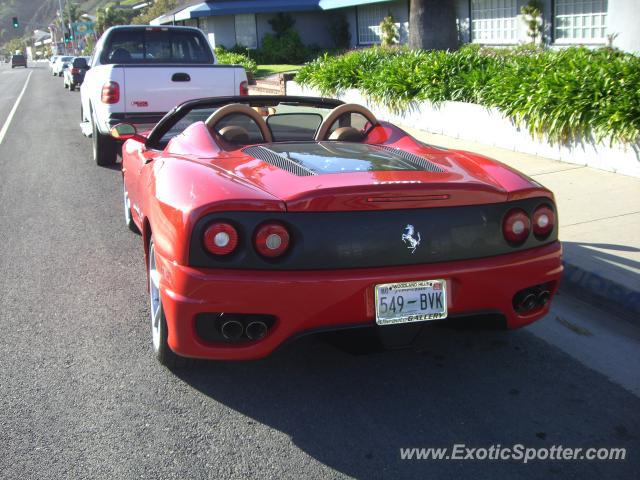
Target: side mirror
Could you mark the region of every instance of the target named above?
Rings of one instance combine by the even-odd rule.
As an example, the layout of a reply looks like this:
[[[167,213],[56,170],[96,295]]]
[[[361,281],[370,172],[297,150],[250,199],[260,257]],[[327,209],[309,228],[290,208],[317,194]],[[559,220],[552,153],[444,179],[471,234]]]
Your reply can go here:
[[[110,134],[113,138],[124,141],[126,140],[133,139],[141,142],[142,143],[146,142],[146,137],[143,136],[137,133],[137,129],[134,125],[127,123],[121,123],[116,125],[110,129]]]

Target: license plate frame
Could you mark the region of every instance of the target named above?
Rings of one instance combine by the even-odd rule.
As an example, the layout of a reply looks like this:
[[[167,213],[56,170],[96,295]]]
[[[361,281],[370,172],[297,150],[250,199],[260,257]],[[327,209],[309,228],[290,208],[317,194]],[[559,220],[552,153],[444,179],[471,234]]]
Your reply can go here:
[[[408,323],[440,320],[448,317],[447,286],[445,279],[431,279],[426,280],[380,284],[375,285],[375,308],[376,324],[381,326]],[[424,298],[420,295],[426,295],[427,309],[423,309],[421,304],[417,310],[410,307],[405,308],[405,297],[408,293],[411,299],[406,304],[421,303]],[[440,295],[441,308],[431,308],[439,303],[436,293]],[[402,297],[402,308],[398,312],[399,296]],[[393,307],[385,300],[393,298]],[[387,310],[381,311],[385,305]],[[433,296],[429,297],[430,292]]]

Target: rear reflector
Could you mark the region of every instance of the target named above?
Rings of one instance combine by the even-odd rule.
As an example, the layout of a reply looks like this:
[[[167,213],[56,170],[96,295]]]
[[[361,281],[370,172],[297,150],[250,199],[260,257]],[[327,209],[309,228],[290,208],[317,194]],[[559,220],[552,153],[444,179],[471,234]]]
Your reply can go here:
[[[271,258],[277,257],[281,255],[289,248],[290,238],[288,231],[283,225],[276,223],[268,223],[259,227],[256,232],[254,240],[255,247],[259,254],[266,257]]]
[[[116,82],[108,82],[103,85],[101,95],[101,102],[108,104],[114,104],[119,102],[120,98],[120,93],[119,84]]]
[[[552,209],[547,205],[542,205],[533,212],[533,232],[537,239],[544,239],[549,235],[553,229],[555,224],[555,215]]]
[[[531,228],[531,222],[526,212],[521,209],[510,209],[504,218],[502,226],[504,238],[512,245],[518,245],[523,243],[528,238]]]
[[[238,234],[235,228],[228,223],[223,222],[219,222],[213,224],[206,229],[203,240],[206,249],[211,253],[217,255],[226,255],[234,251],[238,243]]]

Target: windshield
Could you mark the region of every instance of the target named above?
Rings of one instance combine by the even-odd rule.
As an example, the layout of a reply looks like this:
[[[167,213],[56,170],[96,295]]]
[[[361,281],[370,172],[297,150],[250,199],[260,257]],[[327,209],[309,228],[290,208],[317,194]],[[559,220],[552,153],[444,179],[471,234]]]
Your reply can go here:
[[[262,115],[272,134],[274,141],[309,141],[314,139],[315,134],[323,119],[332,110],[328,108],[322,108],[303,106],[285,103],[269,107],[254,107]],[[259,127],[255,124],[254,120],[243,114],[234,114],[226,117],[216,125],[216,130],[219,134],[226,127],[234,126],[242,129],[246,134],[246,144],[262,143],[262,139]],[[207,107],[193,109],[176,123],[162,136],[160,143],[164,146],[174,137],[180,134],[189,126],[196,122],[201,121],[205,122],[218,108]]]
[[[113,30],[100,59],[101,64],[179,63],[177,64],[213,64],[214,61],[205,38],[199,31],[191,30],[154,29]]]

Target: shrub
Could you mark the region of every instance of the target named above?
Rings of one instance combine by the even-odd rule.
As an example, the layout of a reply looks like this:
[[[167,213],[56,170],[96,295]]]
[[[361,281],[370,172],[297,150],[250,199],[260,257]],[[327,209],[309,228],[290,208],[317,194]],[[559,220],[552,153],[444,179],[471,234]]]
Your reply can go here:
[[[248,57],[248,55],[241,53],[237,53],[233,51],[229,51],[221,47],[216,47],[215,52],[218,63],[223,64],[241,65],[249,73],[254,74],[257,69],[257,65],[256,61]]]
[[[397,110],[405,108],[413,101],[430,101],[436,103],[447,101],[470,102],[497,108],[517,124],[526,125],[532,135],[546,134],[551,141],[562,142],[572,139],[588,138],[636,142],[640,134],[640,57],[607,49],[593,50],[575,47],[560,51],[543,50],[534,46],[519,47],[512,49],[492,49],[471,45],[454,52],[410,50],[405,48],[359,50],[335,57],[326,54],[304,66],[297,74],[297,82],[318,89],[324,95],[336,95],[349,88],[356,88],[375,101]]]
[[[268,33],[263,36],[261,48],[254,53],[259,64],[276,64],[280,63],[293,64],[302,63],[308,60],[311,54],[310,49],[303,44],[297,31],[289,29],[279,37],[273,34]]]
[[[381,22],[379,26],[381,34],[381,45],[385,47],[389,47],[394,45],[398,43],[399,39],[399,33],[398,28],[395,23],[394,17],[389,13]]]

